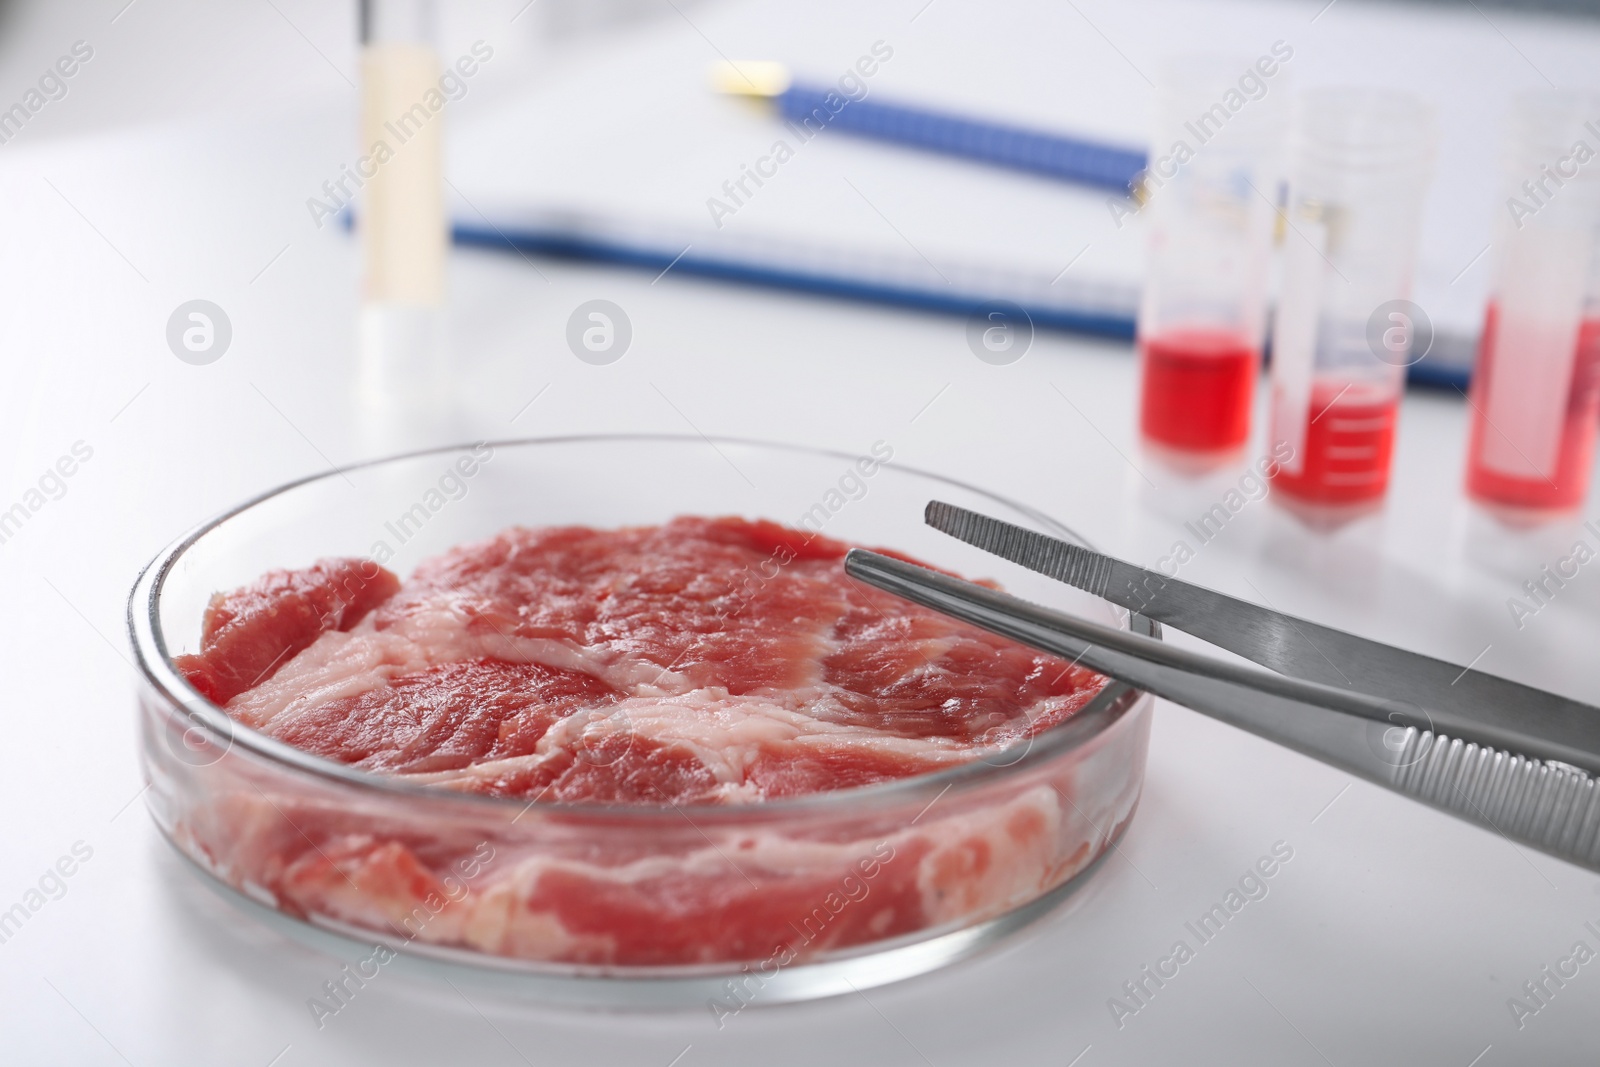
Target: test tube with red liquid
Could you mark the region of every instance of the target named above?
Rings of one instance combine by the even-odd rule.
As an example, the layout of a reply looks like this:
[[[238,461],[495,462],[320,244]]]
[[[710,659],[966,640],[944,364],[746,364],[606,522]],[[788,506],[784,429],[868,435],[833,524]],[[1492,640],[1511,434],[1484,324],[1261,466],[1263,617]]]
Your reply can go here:
[[[1248,441],[1256,380],[1260,372],[1267,284],[1282,137],[1286,117],[1285,74],[1270,54],[1254,60],[1188,56],[1168,63],[1160,72],[1155,133],[1141,188],[1149,229],[1148,259],[1138,329],[1141,376],[1140,427],[1144,450],[1182,472],[1203,472],[1239,459]]]
[[[1545,92],[1520,97],[1514,104],[1504,159],[1504,199],[1496,230],[1497,265],[1472,382],[1467,481],[1469,498],[1504,521],[1523,526],[1576,510],[1585,498],[1594,454],[1600,382],[1600,292],[1596,292],[1596,228],[1600,216],[1600,100],[1577,94]]]
[[[1314,526],[1337,525],[1380,508],[1387,490],[1405,367],[1425,352],[1414,347],[1419,329],[1427,330],[1423,313],[1409,301],[1422,204],[1430,172],[1434,144],[1430,109],[1409,94],[1376,90],[1332,89],[1309,92],[1298,101],[1291,137],[1283,280],[1273,333],[1271,445],[1281,464],[1271,478],[1274,500]]]

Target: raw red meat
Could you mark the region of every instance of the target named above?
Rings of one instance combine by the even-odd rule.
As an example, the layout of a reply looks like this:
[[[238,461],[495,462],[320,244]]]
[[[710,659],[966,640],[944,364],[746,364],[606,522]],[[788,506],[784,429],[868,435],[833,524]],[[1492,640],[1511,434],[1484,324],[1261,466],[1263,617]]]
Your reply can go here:
[[[360,627],[321,622],[304,606],[338,574],[357,573],[360,563],[323,563],[307,572],[278,573],[213,605],[224,638],[249,628],[229,645],[208,635],[205,674],[180,662],[199,681],[241,677],[282,652],[300,653],[274,675],[233,698],[229,711],[275,737],[332,759],[468,790],[515,796],[660,804],[745,801],[865,784],[935,770],[1057,724],[1099,689],[1099,677],[852,581],[842,571],[846,544],[761,521],[681,518],[663,526],[601,531],[579,527],[511,530],[424,562],[403,586],[376,579],[361,588],[393,591]],[[273,590],[282,590],[280,612],[270,610]]]
[[[891,780],[967,763],[1063,721],[1099,691],[1104,679],[846,578],[843,543],[766,522],[682,517],[660,527],[511,529],[422,563],[403,585],[383,570],[341,596],[372,563],[327,560],[304,572],[278,573],[212,602],[199,655],[178,662],[203,693],[221,695],[231,716],[279,740],[343,763],[449,789],[535,800],[662,806],[746,804]],[[289,910],[519,957],[634,965],[744,959],[770,951],[785,923],[800,935],[799,957],[1016,906],[1087,862],[1092,846],[1063,833],[1071,819],[1057,790],[1041,784],[978,809],[953,810],[872,840],[808,840],[762,833],[723,847],[696,831],[674,845],[667,835],[567,856],[501,842],[506,851],[459,902],[431,910],[417,931],[407,924],[450,885],[446,872],[477,844],[375,832],[357,815],[287,797],[268,805],[244,791],[199,816],[190,831],[215,866],[270,892]],[[871,902],[816,917],[814,938],[800,919],[870,859]]]
[[[300,571],[271,571],[250,586],[213,597],[202,620],[202,653],[178,657],[175,663],[202,695],[220,704],[266,680],[288,658],[306,648],[324,631],[347,631],[400,587],[397,577],[369,560],[326,559]]]
[[[611,702],[620,694],[604,683],[577,672],[534,664],[515,664],[491,659],[446,664],[393,679],[389,684],[357,695],[332,699],[275,731],[280,740],[365,769],[402,773],[452,770],[498,756],[527,755],[552,723],[577,711]]]

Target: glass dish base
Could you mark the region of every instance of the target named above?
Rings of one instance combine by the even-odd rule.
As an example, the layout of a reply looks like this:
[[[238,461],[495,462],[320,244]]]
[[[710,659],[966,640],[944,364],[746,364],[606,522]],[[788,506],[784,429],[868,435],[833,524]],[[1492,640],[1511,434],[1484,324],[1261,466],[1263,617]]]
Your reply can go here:
[[[200,882],[230,906],[281,935],[342,961],[369,956],[380,944],[396,954],[383,970],[418,981],[464,987],[509,1001],[626,1012],[707,1010],[720,1019],[742,1010],[847,995],[920,976],[987,952],[1047,917],[1063,912],[1105,863],[1131,824],[1131,817],[1114,831],[1106,848],[1082,871],[1047,893],[993,920],[940,933],[924,931],[823,962],[797,964],[765,973],[749,966],[733,969],[720,964],[701,968],[596,968],[587,972],[570,966],[548,967],[512,959],[486,960],[482,954],[384,937],[359,927],[319,918],[299,920],[229,885],[199,863],[164,832],[162,838]]]

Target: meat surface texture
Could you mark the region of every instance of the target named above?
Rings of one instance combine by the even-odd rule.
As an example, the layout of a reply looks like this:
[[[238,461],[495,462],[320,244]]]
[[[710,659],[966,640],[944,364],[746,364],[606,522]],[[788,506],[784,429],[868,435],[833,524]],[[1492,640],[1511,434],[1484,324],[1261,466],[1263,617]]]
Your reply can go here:
[[[325,560],[214,598],[204,617],[200,653],[175,661],[194,685],[242,724],[333,761],[441,789],[513,798],[539,806],[518,832],[409,829],[319,798],[239,789],[192,813],[179,838],[221,874],[293,912],[499,955],[603,965],[648,966],[763,959],[783,948],[792,959],[1002,912],[1046,891],[1092,859],[1105,833],[1083,829],[1066,781],[1035,780],[976,803],[951,800],[937,816],[880,827],[765,826],[736,833],[700,828],[692,812],[885,782],[995,756],[1073,715],[1103,687],[1103,678],[854,582],[842,571],[846,544],[765,521],[684,517],[660,526],[611,530],[516,527],[425,561],[404,584],[368,560]],[[562,831],[562,802],[635,806],[680,815],[655,833]],[[1132,812],[1128,795],[1110,813],[1113,828]]]
[[[325,560],[302,572],[278,572],[214,601],[206,616],[202,653],[178,662],[203,693],[223,695],[234,718],[281,740],[340,762],[462,790],[531,799],[666,805],[745,802],[873,783],[937,770],[1020,740],[1065,719],[1099,689],[1100,677],[855,582],[841,568],[847,545],[760,521],[682,518],[663,526],[606,531],[583,528],[512,529],[429,560],[404,585],[369,561]]]
[[[368,560],[324,560],[300,571],[272,571],[248,587],[212,597],[202,621],[202,653],[178,658],[176,664],[196,689],[213,702],[224,703],[268,678],[287,659],[312,644],[322,632],[347,630],[360,621],[372,608],[392,596],[401,584],[394,575]]]

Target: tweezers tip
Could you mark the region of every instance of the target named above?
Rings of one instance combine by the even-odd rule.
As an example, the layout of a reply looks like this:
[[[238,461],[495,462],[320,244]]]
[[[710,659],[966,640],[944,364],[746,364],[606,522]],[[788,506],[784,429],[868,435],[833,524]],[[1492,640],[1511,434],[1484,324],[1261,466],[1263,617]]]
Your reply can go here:
[[[946,502],[935,499],[928,502],[924,510],[924,520],[927,525],[953,536],[961,537],[957,531],[958,521],[968,514],[965,510]]]
[[[926,524],[963,541],[1040,573],[1099,596],[1105,596],[1111,575],[1112,560],[1092,551],[939,500],[930,500],[925,509]]]

